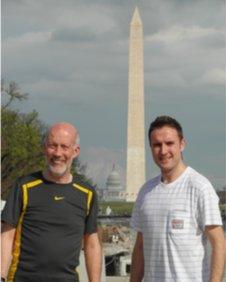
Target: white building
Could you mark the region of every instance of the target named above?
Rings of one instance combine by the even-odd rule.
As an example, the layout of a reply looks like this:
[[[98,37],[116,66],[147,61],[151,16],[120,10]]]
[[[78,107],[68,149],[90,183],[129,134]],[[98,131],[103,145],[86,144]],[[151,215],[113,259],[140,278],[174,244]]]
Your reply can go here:
[[[119,174],[115,168],[115,166],[114,164],[112,170],[110,173],[107,179],[106,183],[106,187],[103,191],[103,193],[102,200],[109,201],[124,201],[125,199],[125,192],[122,186],[121,185],[120,175]]]

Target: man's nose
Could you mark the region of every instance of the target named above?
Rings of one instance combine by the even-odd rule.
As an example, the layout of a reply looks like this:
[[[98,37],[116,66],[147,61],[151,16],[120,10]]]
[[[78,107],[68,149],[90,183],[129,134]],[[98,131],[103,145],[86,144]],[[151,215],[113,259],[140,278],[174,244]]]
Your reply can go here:
[[[56,146],[54,152],[55,155],[58,156],[62,154],[62,148],[60,146]]]
[[[162,144],[161,149],[161,154],[164,155],[167,153],[167,146],[164,144]]]

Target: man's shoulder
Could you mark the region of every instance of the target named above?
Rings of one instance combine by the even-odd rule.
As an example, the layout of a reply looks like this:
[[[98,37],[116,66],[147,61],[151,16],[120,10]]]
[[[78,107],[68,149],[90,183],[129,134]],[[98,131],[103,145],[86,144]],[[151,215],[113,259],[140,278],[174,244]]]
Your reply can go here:
[[[34,172],[30,174],[23,176],[19,177],[17,180],[17,182],[21,185],[34,185],[39,184],[43,182],[42,172],[41,171],[37,171],[35,172]]]
[[[161,175],[159,175],[157,176],[153,178],[152,178],[145,183],[143,187],[144,187],[145,190],[150,190],[154,188],[156,186],[161,182]]]
[[[95,192],[95,188],[87,181],[85,180],[83,176],[79,174],[75,174],[73,178],[73,183],[74,187],[75,185],[79,188],[87,190],[88,193],[88,191],[92,192]]]
[[[191,185],[197,189],[201,191],[207,187],[211,187],[212,189],[212,185],[211,182],[208,180],[209,179],[194,169],[190,167],[189,168],[188,175],[190,182]]]
[[[147,193],[151,192],[151,190],[159,184],[161,180],[161,175],[159,175],[147,181],[141,188],[138,195],[139,198],[144,198]]]

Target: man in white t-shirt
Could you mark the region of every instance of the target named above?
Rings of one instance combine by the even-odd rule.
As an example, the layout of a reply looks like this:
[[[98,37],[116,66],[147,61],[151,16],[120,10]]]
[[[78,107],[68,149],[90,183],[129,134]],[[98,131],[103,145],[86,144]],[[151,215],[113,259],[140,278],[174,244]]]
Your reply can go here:
[[[182,152],[185,147],[185,142],[181,125],[173,118],[166,116],[160,116],[150,125],[149,134],[149,140],[152,153],[154,160],[161,170],[161,175],[145,183],[140,191],[134,207],[131,221],[131,225],[137,232],[137,236],[132,257],[131,282],[140,282],[143,278],[145,282],[163,282],[167,281],[188,282],[202,282],[218,282],[222,281],[224,266],[224,234],[221,226],[222,222],[218,205],[218,197],[210,182],[203,176],[190,167],[186,166],[183,161]],[[206,251],[207,239],[209,240],[212,248],[211,259],[209,263]]]

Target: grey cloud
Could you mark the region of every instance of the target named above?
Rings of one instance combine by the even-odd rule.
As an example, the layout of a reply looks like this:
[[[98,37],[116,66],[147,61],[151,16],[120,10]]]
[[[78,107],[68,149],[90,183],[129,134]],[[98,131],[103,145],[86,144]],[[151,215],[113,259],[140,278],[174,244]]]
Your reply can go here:
[[[56,30],[52,32],[51,39],[52,41],[75,42],[80,42],[78,43],[94,41],[97,39],[97,35],[90,29],[85,27],[80,27],[82,28],[72,29],[66,29]]]
[[[222,32],[217,32],[214,34],[212,34],[196,40],[197,44],[201,47],[204,48],[221,49],[225,49],[226,45],[225,37],[226,35]]]
[[[73,42],[81,44],[89,42],[94,43],[99,45],[103,43],[108,44],[112,44],[113,41],[116,42],[125,38],[118,28],[113,28],[106,32],[101,33],[91,29],[90,27],[78,27],[80,28],[68,29],[70,28],[59,29],[52,32],[51,39],[53,41],[69,42],[73,43]]]

